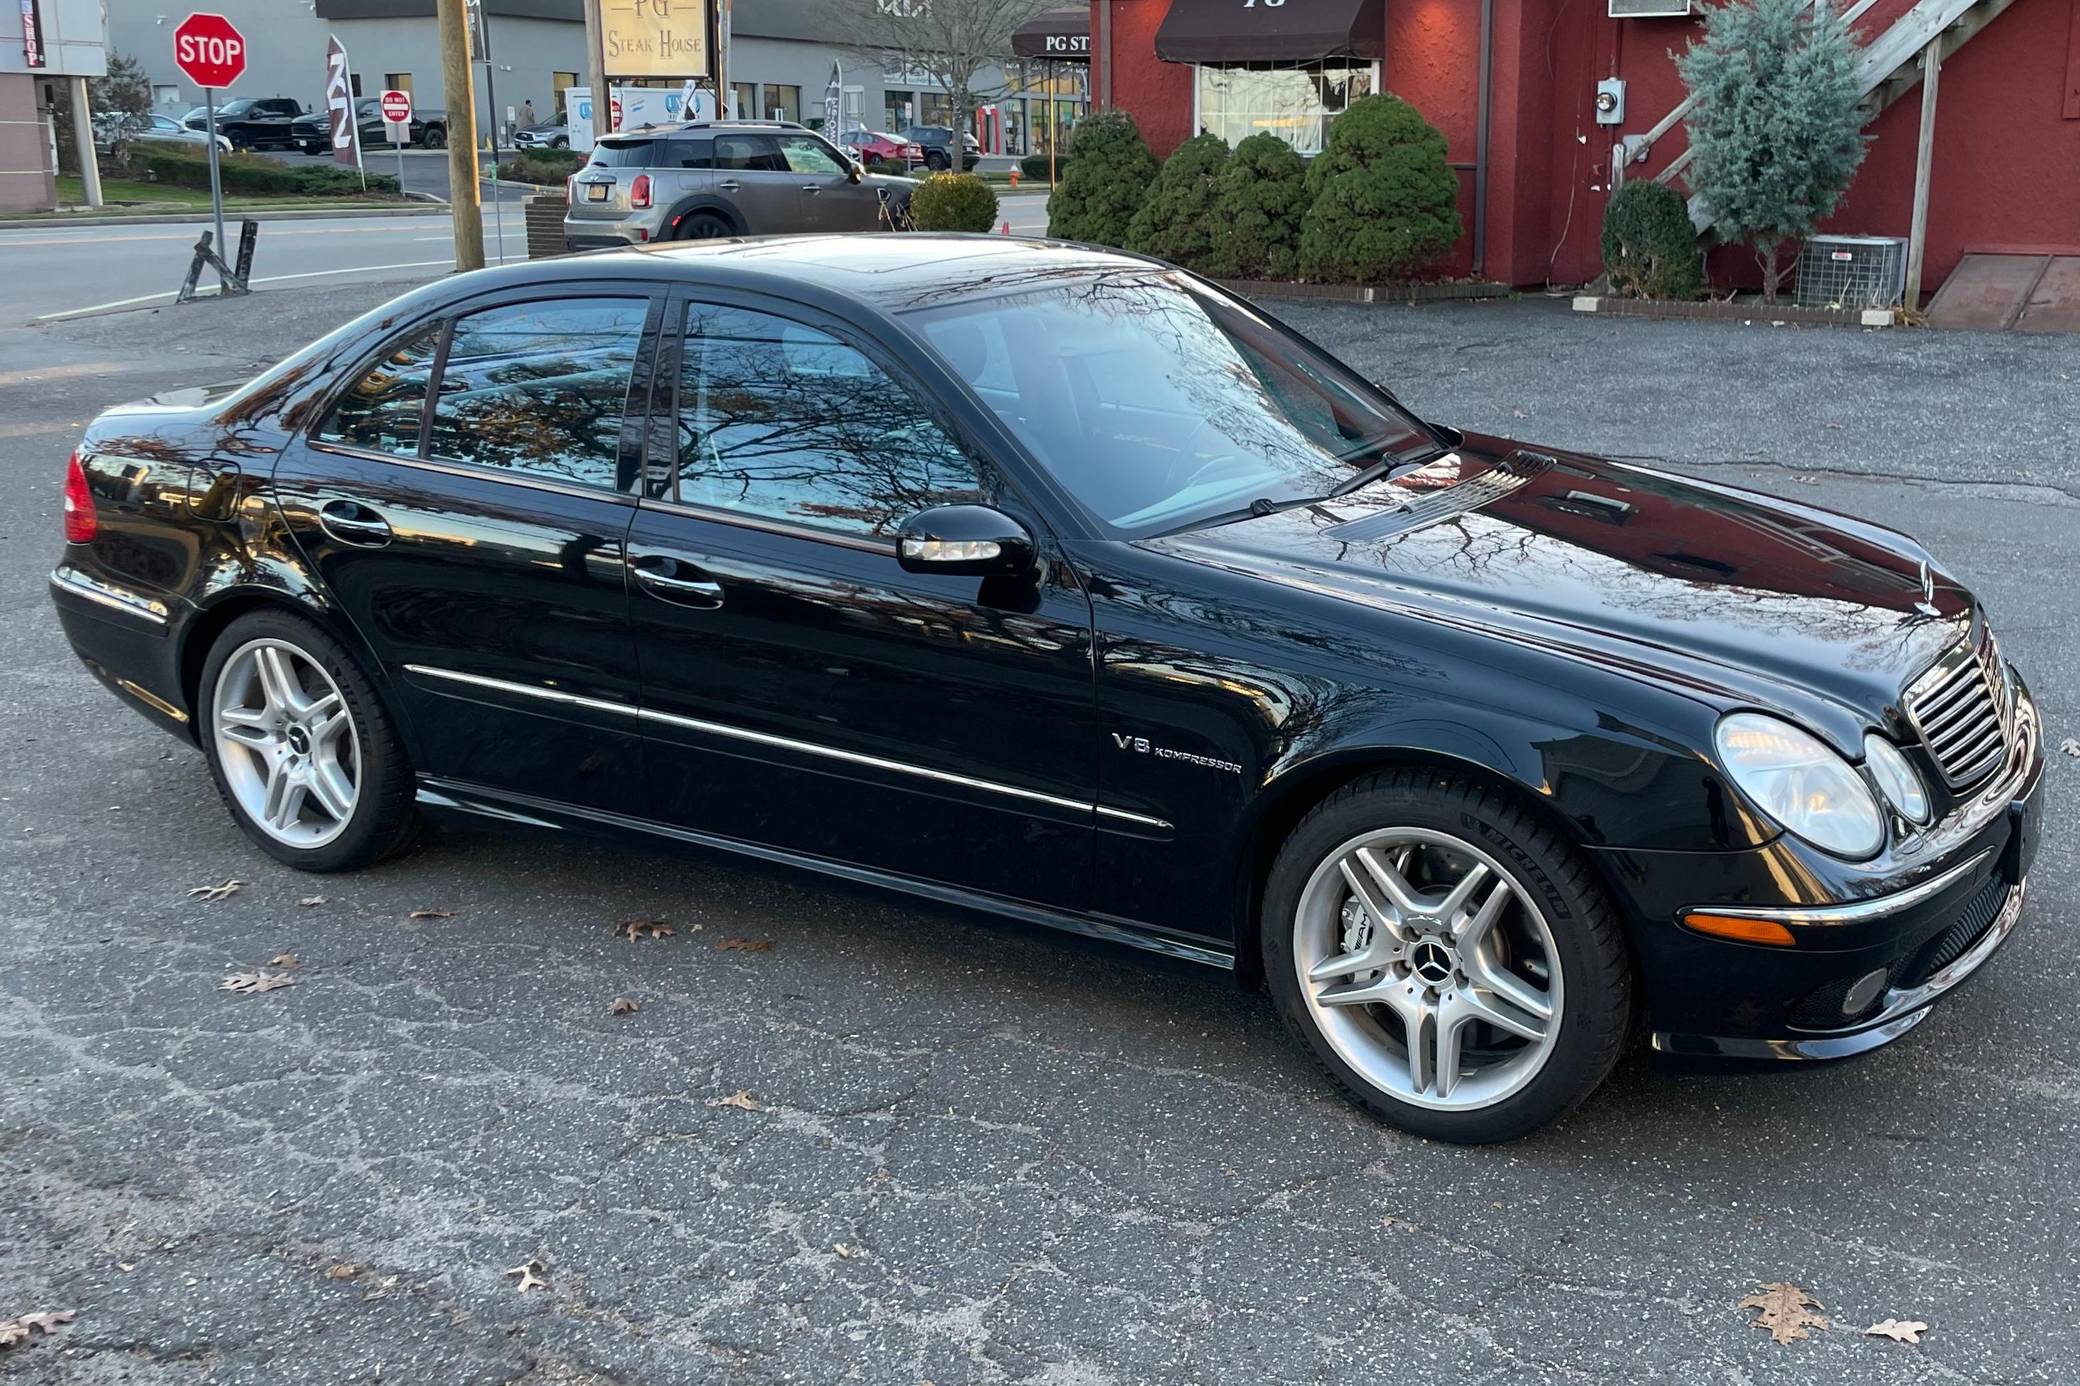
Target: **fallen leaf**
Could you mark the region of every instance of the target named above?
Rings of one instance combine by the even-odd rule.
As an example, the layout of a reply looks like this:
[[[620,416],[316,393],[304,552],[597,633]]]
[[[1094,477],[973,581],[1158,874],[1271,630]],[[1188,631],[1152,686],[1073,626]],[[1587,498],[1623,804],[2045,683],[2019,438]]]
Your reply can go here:
[[[218,884],[191,888],[186,892],[189,896],[206,902],[222,900],[239,891],[247,883],[235,878],[228,878]]]
[[[621,1016],[632,1014],[639,1010],[639,1003],[633,999],[625,996],[616,998],[609,1004],[608,1011],[610,1015]]]
[[[739,1090],[726,1097],[707,1099],[706,1106],[713,1108],[728,1107],[753,1112],[765,1110],[764,1106],[746,1090]]]
[[[660,919],[644,920],[638,919],[626,921],[616,927],[614,936],[633,942],[643,938],[662,939],[673,935],[676,931],[668,922]]]
[[[1920,1344],[1920,1335],[1928,1329],[1929,1325],[1921,1321],[1905,1321],[1888,1318],[1865,1329],[1865,1336],[1883,1336],[1898,1342],[1914,1345]]]
[[[322,905],[328,902],[324,895],[311,895],[299,899],[298,903],[299,907],[308,908]]]
[[[428,920],[445,919],[454,917],[454,911],[436,909],[421,909],[411,911],[407,918],[411,920]]]
[[[328,1279],[337,1280],[345,1280],[353,1278],[360,1273],[358,1267],[348,1263],[339,1263],[330,1267],[326,1273]]]
[[[41,1311],[26,1313],[13,1320],[0,1321],[0,1348],[31,1339],[39,1331],[46,1337],[52,1335],[58,1327],[71,1322],[77,1317],[77,1310]]]
[[[1810,1337],[1809,1328],[1828,1329],[1830,1325],[1828,1318],[1808,1311],[1825,1307],[1800,1287],[1786,1282],[1771,1282],[1760,1285],[1760,1292],[1743,1298],[1737,1307],[1759,1311],[1752,1324],[1768,1331],[1775,1342],[1781,1345]]]
[[[293,970],[300,968],[300,960],[295,953],[282,953],[271,958],[268,965]]]
[[[297,979],[285,973],[256,972],[235,972],[228,975],[220,985],[220,990],[242,994],[256,994],[294,985]]]
[[[769,939],[752,939],[737,937],[727,937],[718,941],[717,947],[721,950],[755,952],[769,951],[773,945]]]
[[[2069,737],[2060,742],[2059,750],[2069,757],[2080,758],[2080,739]]]
[[[502,1273],[507,1276],[518,1276],[517,1290],[523,1294],[529,1289],[538,1287],[547,1288],[549,1284],[544,1277],[546,1269],[538,1259],[531,1259],[521,1264],[506,1270]]]
[[[833,1252],[843,1259],[851,1259],[858,1255],[860,1248],[840,1243],[833,1245]]]

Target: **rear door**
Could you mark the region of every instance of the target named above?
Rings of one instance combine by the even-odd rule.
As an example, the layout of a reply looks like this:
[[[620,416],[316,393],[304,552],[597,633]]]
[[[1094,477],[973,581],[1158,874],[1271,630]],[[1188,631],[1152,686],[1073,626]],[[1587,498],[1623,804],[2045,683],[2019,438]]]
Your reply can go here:
[[[627,612],[625,538],[633,514],[641,424],[628,405],[648,332],[654,337],[661,306],[647,288],[579,283],[479,299],[458,315],[408,326],[363,369],[302,443],[284,450],[274,478],[280,512],[331,596],[368,643],[412,732],[423,775],[499,791],[627,813],[643,805],[636,663]]]
[[[797,233],[811,229],[806,223],[801,190],[802,178],[789,168],[776,139],[767,133],[718,133],[715,137],[715,188],[736,210],[749,235]]]

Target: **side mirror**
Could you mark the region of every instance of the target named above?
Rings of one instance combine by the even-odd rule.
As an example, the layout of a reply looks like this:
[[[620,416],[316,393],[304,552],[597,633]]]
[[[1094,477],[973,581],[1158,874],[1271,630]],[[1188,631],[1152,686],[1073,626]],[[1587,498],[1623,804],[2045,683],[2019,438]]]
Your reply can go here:
[[[899,564],[904,570],[917,573],[1024,578],[1031,574],[1036,563],[1032,537],[1021,524],[993,508],[977,505],[951,505],[928,509],[910,518],[900,529],[898,541]]]
[[[856,184],[863,182],[866,172],[864,166],[856,160],[848,163],[848,178],[851,183]]]

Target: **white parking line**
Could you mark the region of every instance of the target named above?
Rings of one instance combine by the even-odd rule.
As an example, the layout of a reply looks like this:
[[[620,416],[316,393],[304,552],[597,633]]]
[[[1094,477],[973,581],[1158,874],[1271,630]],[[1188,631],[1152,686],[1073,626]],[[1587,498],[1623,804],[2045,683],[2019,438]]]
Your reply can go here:
[[[249,281],[255,286],[337,275],[377,273],[386,271],[453,265],[451,257],[437,260],[350,267],[258,278]],[[160,300],[172,300],[178,295],[176,290],[116,300],[75,309],[42,315],[30,320],[34,323],[59,321],[124,307],[135,306]]]

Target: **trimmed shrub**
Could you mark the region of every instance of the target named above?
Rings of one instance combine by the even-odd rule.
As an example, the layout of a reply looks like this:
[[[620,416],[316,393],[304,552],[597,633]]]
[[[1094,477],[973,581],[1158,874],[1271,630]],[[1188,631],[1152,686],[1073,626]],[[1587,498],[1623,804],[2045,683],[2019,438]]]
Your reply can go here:
[[[1236,279],[1288,279],[1297,276],[1302,219],[1308,207],[1305,162],[1286,141],[1267,131],[1241,140],[1216,179],[1213,222],[1221,231],[1215,238],[1205,271],[1220,277]]]
[[[911,176],[911,167],[903,162],[889,160],[873,160],[866,164],[867,171],[876,175],[906,177]]]
[[[363,190],[360,173],[335,164],[289,165],[256,155],[234,154],[219,157],[222,185],[226,194],[297,197],[360,196]],[[141,143],[134,147],[129,170],[135,176],[166,185],[206,190],[210,185],[207,151],[200,148],[166,143]],[[366,177],[369,194],[394,195],[399,191],[395,177],[371,173]]]
[[[921,181],[911,197],[909,205],[912,229],[923,231],[987,232],[993,229],[998,209],[997,195],[984,180],[972,174],[947,172],[930,175]]]
[[[1163,164],[1158,178],[1129,224],[1127,247],[1196,270],[1204,267],[1220,234],[1213,214],[1216,180],[1230,158],[1225,139],[1206,133],[1183,142]]]
[[[1044,181],[1048,179],[1050,170],[1050,155],[1044,153],[1024,155],[1020,160],[1021,178],[1030,181]],[[1053,169],[1055,178],[1059,180],[1066,171],[1070,160],[1066,152],[1059,152],[1054,156]]]
[[[1684,196],[1666,185],[1647,180],[1627,182],[1606,206],[1602,234],[1603,260],[1613,288],[1618,293],[1657,299],[1688,299],[1697,297],[1703,286],[1700,249]]]
[[[503,179],[543,186],[560,186],[572,174],[585,165],[588,156],[571,150],[541,149],[516,152],[498,167],[498,176]]]
[[[1330,126],[1326,147],[1307,169],[1306,182],[1310,205],[1302,220],[1300,268],[1309,279],[1359,283],[1393,279],[1449,251],[1460,235],[1457,179],[1447,162],[1445,137],[1410,105],[1394,95],[1377,94],[1354,101]]]
[[[1125,246],[1131,221],[1160,170],[1131,115],[1114,108],[1088,116],[1076,126],[1071,140],[1069,173],[1058,181],[1048,201],[1050,237],[1115,246]]]

